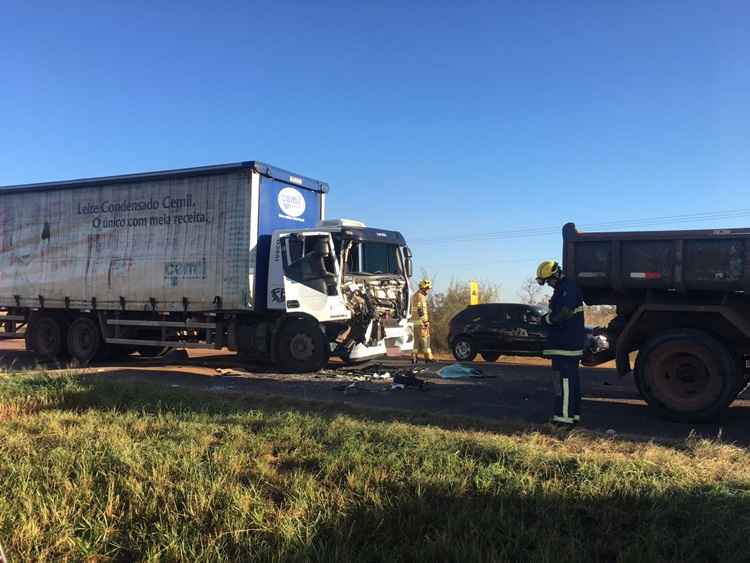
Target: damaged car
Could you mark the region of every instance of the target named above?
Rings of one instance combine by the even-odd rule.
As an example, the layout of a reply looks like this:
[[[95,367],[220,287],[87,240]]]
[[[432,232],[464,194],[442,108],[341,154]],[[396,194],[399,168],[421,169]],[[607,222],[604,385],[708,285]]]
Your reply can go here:
[[[473,361],[479,354],[485,361],[494,362],[501,356],[522,356],[541,357],[547,336],[547,325],[542,321],[547,309],[539,306],[509,303],[490,303],[469,306],[450,320],[448,343],[457,361]],[[587,358],[609,347],[604,329],[586,326],[586,338],[582,363],[587,364]]]

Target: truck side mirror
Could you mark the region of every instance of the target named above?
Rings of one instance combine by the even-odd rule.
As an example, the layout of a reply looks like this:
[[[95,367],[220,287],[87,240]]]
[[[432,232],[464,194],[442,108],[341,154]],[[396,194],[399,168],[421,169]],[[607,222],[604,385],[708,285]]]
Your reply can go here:
[[[411,278],[413,274],[412,253],[409,247],[404,247],[405,265],[406,273],[407,277]]]

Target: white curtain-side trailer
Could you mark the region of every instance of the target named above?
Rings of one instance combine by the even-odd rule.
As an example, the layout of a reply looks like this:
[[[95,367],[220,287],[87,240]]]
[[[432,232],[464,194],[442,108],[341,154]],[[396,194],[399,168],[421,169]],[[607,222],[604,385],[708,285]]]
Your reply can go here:
[[[247,358],[273,362],[286,371],[309,371],[321,368],[332,354],[351,362],[411,350],[412,340],[408,319],[411,254],[402,236],[394,231],[373,229],[353,220],[323,220],[328,187],[325,183],[258,162],[252,161],[225,165],[0,188],[0,308],[6,337],[25,337],[27,348],[45,357],[60,359],[71,357],[82,364],[109,356],[130,354],[155,355],[171,348],[230,348]]]

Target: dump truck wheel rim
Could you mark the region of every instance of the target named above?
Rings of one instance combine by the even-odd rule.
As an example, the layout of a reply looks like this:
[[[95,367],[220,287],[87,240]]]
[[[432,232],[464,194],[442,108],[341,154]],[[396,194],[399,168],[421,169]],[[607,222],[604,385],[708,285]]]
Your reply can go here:
[[[719,365],[709,350],[691,343],[676,342],[663,345],[653,352],[649,360],[648,383],[655,397],[670,408],[679,411],[699,411],[712,405],[721,395],[722,383]]]

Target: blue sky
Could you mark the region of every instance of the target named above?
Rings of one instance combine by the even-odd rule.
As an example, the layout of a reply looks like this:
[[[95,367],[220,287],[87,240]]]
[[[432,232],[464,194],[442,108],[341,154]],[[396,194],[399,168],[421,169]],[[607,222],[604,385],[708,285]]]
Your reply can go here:
[[[357,218],[373,225],[401,230],[412,243],[417,267],[436,276],[438,289],[453,279],[475,278],[502,284],[504,299],[514,299],[522,280],[532,274],[538,260],[560,256],[560,234],[460,241],[451,238],[535,228],[554,229],[568,221],[591,224],[750,208],[746,200],[750,178],[750,4],[742,2],[233,2],[23,2],[3,2],[0,23],[0,185],[258,159],[330,182],[329,215]],[[750,212],[711,221],[664,222],[664,228],[730,227],[750,225]]]

